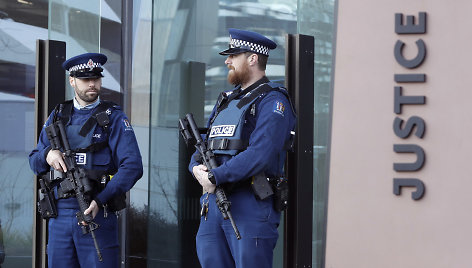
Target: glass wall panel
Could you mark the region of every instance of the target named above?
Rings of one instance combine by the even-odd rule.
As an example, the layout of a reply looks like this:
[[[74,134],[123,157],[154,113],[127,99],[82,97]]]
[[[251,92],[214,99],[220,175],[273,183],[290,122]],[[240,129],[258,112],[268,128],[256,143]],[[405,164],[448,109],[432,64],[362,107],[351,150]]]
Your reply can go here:
[[[331,76],[333,53],[334,30],[333,26],[334,8],[334,0],[299,0],[298,19],[298,32],[301,34],[311,35],[315,37],[315,54],[314,109],[314,151],[313,212],[313,267],[319,268],[324,267],[325,246],[326,236],[327,197],[329,169],[328,148],[330,133]]]
[[[48,38],[52,40],[57,40],[66,42],[66,59],[84,53],[93,52],[105,54],[108,58],[104,68],[102,83],[102,98],[121,104],[120,88],[121,66],[121,1],[91,0],[49,0],[49,27]],[[68,82],[66,82],[66,99],[71,99],[73,96],[73,91]]]
[[[62,41],[66,43],[66,59],[83,53],[92,52],[99,52],[100,42],[100,1],[92,0],[79,1],[79,0],[68,1],[62,0],[49,0],[49,24],[48,39]],[[66,79],[66,99],[72,99],[74,95],[72,89]]]
[[[186,149],[178,135],[177,120],[189,112],[193,113],[199,126],[204,126],[219,93],[232,88],[226,80],[227,69],[224,63],[225,58],[217,54],[228,47],[228,28],[238,28],[260,32],[276,41],[279,46],[269,57],[267,73],[271,80],[283,80],[285,72],[284,65],[284,57],[285,33],[297,33],[297,0],[263,1],[226,1],[208,0],[198,1],[188,0],[174,1],[154,0],[153,5],[151,96],[149,202],[148,267],[198,267],[195,250],[195,237],[199,221],[199,198],[201,194],[201,188],[193,179],[187,169],[190,151]],[[282,251],[283,233],[280,227],[280,237],[275,256],[274,267],[282,267]]]
[[[130,110],[130,117],[138,142],[143,160],[144,172],[143,176],[130,191],[130,206],[128,210],[127,227],[126,235],[128,251],[127,252],[127,259],[128,267],[145,267],[147,262],[147,246],[148,234],[147,230],[149,217],[148,212],[149,203],[148,200],[149,196],[148,192],[149,178],[149,140],[150,104],[151,38],[152,0],[137,0],[133,1],[132,27],[132,71]]]
[[[148,258],[148,267],[195,267],[197,262],[194,245],[199,219],[199,197],[202,189],[192,179],[187,169],[189,154],[179,137],[176,119],[191,111],[200,126],[204,125],[220,91],[232,88],[226,81],[227,70],[222,56],[217,53],[226,48],[228,41],[228,28],[238,28],[257,31],[275,40],[279,46],[270,56],[267,71],[269,79],[284,82],[285,33],[301,33],[315,36],[315,118],[313,267],[321,267],[324,263],[326,204],[328,169],[329,111],[333,32],[334,0],[252,0],[248,1],[190,0],[133,0],[133,22],[132,75],[130,100],[123,101],[121,39],[122,24],[121,11],[123,1],[105,0],[41,0],[37,1],[1,1],[0,7],[0,110],[2,114],[0,135],[4,141],[0,145],[0,217],[7,254],[5,265],[29,266],[31,262],[31,215],[34,211],[31,180],[33,176],[28,167],[27,155],[34,145],[33,135],[34,117],[34,60],[36,39],[51,39],[65,41],[67,45],[67,58],[84,52],[101,52],[108,56],[103,83],[103,98],[120,103],[131,103],[126,108],[135,130],[143,157],[145,172],[143,177],[130,192],[130,218],[135,228],[133,235],[139,234],[139,226],[147,225],[150,231],[139,235],[148,239],[145,247],[130,250],[129,257]],[[282,267],[282,228],[279,229],[280,237],[274,256],[274,267]],[[69,88],[65,96],[72,99],[73,91]]]
[[[34,118],[35,57],[36,39],[47,39],[47,21],[48,9],[47,0],[42,1],[0,1],[0,115],[0,138],[0,235],[3,233],[3,244],[0,236],[0,252],[4,248],[6,256],[2,267],[32,267],[32,245],[33,215],[35,207],[33,197],[33,174],[29,168],[28,155],[34,146]]]
[[[188,57],[184,56],[189,41],[195,44],[194,36],[190,36],[192,25],[197,23],[195,14],[197,6],[201,3],[209,7],[214,7],[215,1],[153,1],[152,70],[150,152],[149,212],[148,267],[198,267],[196,260],[194,245],[194,236],[198,222],[198,202],[199,192],[198,187],[194,193],[189,191],[192,187],[188,172],[184,170],[186,156],[181,154],[179,139],[177,127],[178,118],[185,112],[185,93],[190,91],[191,86],[188,82],[190,75],[190,61],[206,49],[194,47],[193,52],[194,57]],[[204,91],[201,85],[191,89],[199,93],[203,96]],[[204,18],[216,17],[215,12],[206,14],[199,14]]]
[[[122,106],[123,109],[131,119],[141,150],[142,151],[143,146],[142,142],[148,140],[147,130],[134,125],[136,124],[132,120],[130,107],[124,105],[124,103],[131,103],[123,100],[122,73],[123,68],[122,51],[122,1],[108,0],[49,0],[48,39],[57,40],[62,41],[66,43],[66,59],[84,53],[104,53],[107,57],[107,61],[103,68],[102,88],[100,98],[104,100],[112,101]],[[64,82],[66,86],[66,99],[72,99],[75,94],[69,83],[67,78]],[[126,230],[119,233],[122,247],[126,242]],[[134,200],[133,190],[130,193],[130,204]],[[119,213],[119,221],[124,222],[123,213]],[[131,88],[127,88],[128,92],[133,92]],[[143,145],[147,148],[147,143]],[[138,194],[142,197],[142,192]],[[124,259],[124,253],[122,257]]]

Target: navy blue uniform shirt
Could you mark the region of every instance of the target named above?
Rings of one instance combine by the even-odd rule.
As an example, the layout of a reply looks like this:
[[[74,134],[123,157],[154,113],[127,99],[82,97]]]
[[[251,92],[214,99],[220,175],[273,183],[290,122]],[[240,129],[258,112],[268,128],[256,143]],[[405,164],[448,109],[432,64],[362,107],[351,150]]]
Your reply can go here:
[[[245,122],[241,139],[249,141],[249,146],[243,151],[226,161],[220,162],[218,167],[212,170],[217,185],[225,183],[232,183],[244,180],[263,172],[268,176],[276,176],[281,174],[286,155],[285,150],[286,141],[290,138],[290,133],[294,128],[296,120],[289,101],[283,93],[276,90],[274,90],[259,98],[255,103],[256,107],[254,116],[250,111],[245,116]],[[251,86],[243,90],[241,97],[263,83],[270,82],[267,78],[263,77]],[[192,174],[193,167],[200,164],[195,160],[195,156],[199,152],[195,152],[189,165],[189,169]],[[210,122],[216,111],[217,106],[215,106],[206,127],[210,127]]]
[[[93,152],[92,163],[93,168],[100,166],[102,170],[111,170],[116,171],[116,173],[103,191],[98,194],[96,198],[103,204],[109,200],[114,196],[129,191],[143,174],[143,170],[142,159],[134,132],[127,117],[119,107],[116,105],[109,116],[110,121],[109,126],[108,147],[94,153]],[[30,167],[36,175],[43,174],[52,169],[46,161],[46,157],[51,147],[51,146],[44,129],[52,123],[54,116],[54,110],[44,125],[39,137],[37,147],[30,153],[29,158]],[[92,115],[96,108],[89,110],[80,110],[73,108],[70,121],[68,125],[72,123],[79,124],[86,121]],[[99,139],[105,137],[102,127],[95,127],[93,142],[101,141]]]

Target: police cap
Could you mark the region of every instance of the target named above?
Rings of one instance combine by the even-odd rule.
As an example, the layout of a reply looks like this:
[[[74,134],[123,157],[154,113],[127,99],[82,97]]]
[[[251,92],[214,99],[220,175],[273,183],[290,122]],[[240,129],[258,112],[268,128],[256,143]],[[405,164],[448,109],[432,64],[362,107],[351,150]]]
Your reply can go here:
[[[69,71],[69,75],[72,77],[81,78],[99,78],[103,77],[102,73],[103,69],[102,66],[107,62],[107,58],[104,54],[98,53],[87,53],[78,55],[67,60],[61,65],[65,70]]]
[[[269,57],[269,51],[277,47],[276,43],[264,36],[258,33],[249,31],[242,30],[238,29],[230,28],[229,31],[230,37],[229,48],[219,53],[221,55],[230,55],[242,53],[247,52],[252,52],[264,55]]]

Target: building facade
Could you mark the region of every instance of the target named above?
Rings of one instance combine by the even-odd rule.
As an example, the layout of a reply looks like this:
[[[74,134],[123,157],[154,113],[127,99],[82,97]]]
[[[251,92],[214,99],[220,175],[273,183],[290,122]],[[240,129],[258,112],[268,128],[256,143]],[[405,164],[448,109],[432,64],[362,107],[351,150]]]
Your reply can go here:
[[[313,216],[313,267],[323,267],[325,254],[328,165],[328,146],[330,114],[330,94],[335,5],[334,0],[254,0],[248,1],[188,0],[172,1],[150,0],[83,0],[79,1],[53,0],[24,0],[12,1],[0,0],[0,108],[2,112],[0,133],[0,212],[6,255],[3,267],[28,267],[35,263],[33,248],[35,202],[34,197],[34,176],[29,167],[27,156],[34,146],[35,72],[36,39],[66,41],[66,58],[86,52],[100,52],[109,56],[104,72],[102,98],[120,103],[131,120],[137,136],[145,169],[144,175],[129,193],[129,208],[120,215],[123,267],[195,267],[196,255],[194,251],[195,235],[199,219],[199,187],[187,177],[187,152],[179,140],[177,120],[188,112],[194,113],[197,123],[203,126],[219,93],[232,87],[227,83],[225,59],[217,53],[226,48],[229,38],[227,28],[240,28],[259,32],[276,41],[280,46],[270,54],[267,72],[270,79],[283,82],[285,74],[285,34],[302,34],[315,36],[315,89],[314,181]],[[283,223],[274,259],[274,267],[283,267]],[[72,88],[66,87],[66,99],[73,96]]]
[[[29,168],[27,155],[34,146],[36,39],[65,41],[67,57],[86,52],[101,52],[108,56],[103,79],[103,98],[117,102],[123,106],[134,127],[142,154],[146,173],[129,194],[129,208],[121,213],[122,267],[198,267],[194,246],[199,219],[199,186],[190,179],[187,167],[189,154],[179,137],[176,120],[191,111],[201,127],[205,122],[219,93],[231,87],[226,81],[227,71],[219,52],[227,47],[229,27],[258,31],[276,41],[279,46],[269,57],[267,72],[270,79],[284,82],[286,66],[286,34],[310,35],[315,37],[313,167],[312,212],[305,217],[312,220],[311,248],[295,248],[311,255],[311,267],[321,268],[468,267],[472,261],[469,256],[472,219],[470,215],[472,182],[468,162],[472,145],[468,137],[470,100],[469,49],[472,1],[466,0],[447,1],[385,0],[337,1],[333,0],[174,0],[20,0],[14,1],[0,0],[0,207],[0,219],[6,256],[3,267],[29,267],[37,261],[33,248],[35,225],[34,175]],[[286,250],[284,221],[279,228],[280,237],[274,256],[274,267],[283,267]],[[66,88],[66,98],[72,97],[72,88]]]
[[[469,1],[371,1],[338,1],[335,68],[333,95],[330,155],[329,192],[325,267],[437,267],[469,267],[471,263],[469,240],[472,236],[470,229],[472,219],[469,212],[471,207],[470,152],[472,144],[469,136],[470,124],[470,41],[469,28],[472,22],[468,12],[472,6]]]

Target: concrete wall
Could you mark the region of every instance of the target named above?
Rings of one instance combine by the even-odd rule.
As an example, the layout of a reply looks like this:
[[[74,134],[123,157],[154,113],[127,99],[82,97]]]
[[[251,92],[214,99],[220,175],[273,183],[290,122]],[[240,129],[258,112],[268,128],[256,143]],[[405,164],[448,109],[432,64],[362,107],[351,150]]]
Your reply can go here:
[[[358,1],[339,1],[338,10],[330,172],[326,261],[326,268],[451,267],[470,267],[472,260],[471,248],[472,242],[472,124],[471,116],[472,86],[471,50],[472,2],[467,0],[443,1],[398,0],[394,1],[362,0]],[[400,34],[395,32],[395,13],[403,13],[403,24],[407,23],[406,16],[412,15],[418,24],[420,11],[426,13],[426,33]],[[420,38],[426,46],[426,55],[423,61],[412,68],[405,68],[394,56],[394,47],[398,40],[406,44],[399,55],[409,62],[419,54],[416,43]],[[412,199],[413,187],[402,187],[399,195],[394,194],[394,178],[411,178],[425,185],[424,195]],[[394,97],[395,87],[402,87],[402,96],[425,96],[425,104],[404,104],[396,112],[393,104],[415,99]],[[425,82],[403,83],[394,80],[394,74],[425,74]],[[394,152],[394,144],[399,147],[406,145],[424,150],[424,162],[414,153]],[[401,139],[394,131],[395,118],[405,120],[399,129],[410,135]],[[412,170],[406,171],[394,170],[394,164],[407,164],[406,168],[419,164]],[[409,131],[406,121],[415,119],[420,123]],[[419,127],[422,121],[426,128],[422,136]]]

